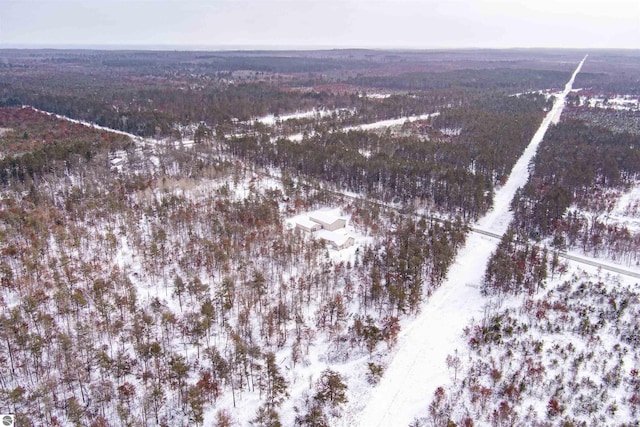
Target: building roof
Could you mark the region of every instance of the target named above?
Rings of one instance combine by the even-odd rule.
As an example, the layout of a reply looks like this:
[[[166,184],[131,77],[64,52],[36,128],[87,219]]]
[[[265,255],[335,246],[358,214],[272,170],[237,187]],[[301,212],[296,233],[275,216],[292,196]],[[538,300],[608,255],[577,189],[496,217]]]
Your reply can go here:
[[[312,221],[320,222],[328,224],[332,224],[339,220],[346,220],[329,212],[323,211],[316,211],[318,212],[313,212],[308,215]]]
[[[303,217],[295,220],[296,224],[310,229],[319,226],[319,224],[305,217]]]
[[[337,246],[341,246],[345,244],[349,239],[354,237],[344,233],[339,233],[334,231],[324,230],[324,229],[316,232],[316,235],[321,239],[332,242]]]

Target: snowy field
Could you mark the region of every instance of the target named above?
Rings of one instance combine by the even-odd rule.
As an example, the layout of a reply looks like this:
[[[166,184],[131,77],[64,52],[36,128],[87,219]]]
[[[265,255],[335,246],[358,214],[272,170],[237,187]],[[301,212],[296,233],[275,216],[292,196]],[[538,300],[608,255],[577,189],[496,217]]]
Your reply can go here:
[[[603,199],[607,201],[607,206],[600,211],[605,213],[599,213],[581,209],[574,204],[569,208],[569,212],[575,212],[576,214],[585,218],[591,223],[596,220],[607,225],[625,227],[632,233],[640,233],[640,182],[635,182],[635,184],[624,192],[617,190],[610,189],[597,194]]]
[[[391,97],[391,94],[387,93],[368,93],[365,95],[367,98],[374,99],[385,99]]]

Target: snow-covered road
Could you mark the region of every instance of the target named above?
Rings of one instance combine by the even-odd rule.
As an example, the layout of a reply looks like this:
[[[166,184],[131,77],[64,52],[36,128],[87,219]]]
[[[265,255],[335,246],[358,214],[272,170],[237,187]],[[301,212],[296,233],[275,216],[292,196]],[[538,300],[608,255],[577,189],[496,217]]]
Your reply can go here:
[[[407,122],[412,122],[418,120],[425,120],[439,115],[439,112],[432,113],[413,116],[408,116],[395,119],[389,119],[371,123],[363,124],[356,125],[343,128],[343,132],[347,132],[351,130],[370,130],[384,128],[401,125]]]
[[[431,297],[418,317],[406,326],[399,339],[397,351],[378,386],[373,389],[369,401],[365,403],[359,417],[359,425],[363,427],[384,426],[407,426],[416,418],[425,416],[430,402],[438,386],[448,383],[452,379],[446,364],[446,356],[465,348],[462,332],[472,319],[481,317],[487,300],[480,295],[479,287],[488,259],[497,246],[498,240],[475,233],[470,233],[464,248],[459,253],[455,263],[450,270],[446,282]],[[492,210],[475,224],[480,228],[500,234],[505,232],[512,218],[509,206],[516,190],[526,183],[529,174],[528,167],[548,127],[559,120],[567,95],[571,89],[575,78],[587,57],[585,55],[562,92],[558,94],[553,107],[546,116],[523,154],[514,167],[505,185],[496,193]],[[358,403],[354,403],[353,410],[357,411]]]
[[[433,113],[411,116],[407,116],[394,119],[389,119],[370,123],[358,124],[360,125],[347,126],[341,129],[342,132],[346,132],[354,130],[363,130],[365,131],[377,129],[381,129],[404,124],[406,122],[412,122],[418,120],[424,120],[440,115],[438,111]],[[281,136],[294,142],[301,142],[305,136],[303,133],[291,134],[293,135]],[[272,137],[272,142],[276,140],[281,137]],[[307,134],[310,136],[314,135],[314,131]]]

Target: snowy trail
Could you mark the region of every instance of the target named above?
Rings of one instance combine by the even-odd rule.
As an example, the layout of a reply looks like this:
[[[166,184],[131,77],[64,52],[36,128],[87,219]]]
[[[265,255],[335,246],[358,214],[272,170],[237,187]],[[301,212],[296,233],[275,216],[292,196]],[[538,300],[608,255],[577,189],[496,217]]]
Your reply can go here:
[[[482,218],[478,222],[478,227],[500,234],[505,232],[511,220],[510,214],[508,218],[503,215],[509,211],[510,204],[517,189],[525,184],[528,179],[528,167],[536,152],[538,147],[550,125],[558,123],[561,114],[565,104],[566,97],[571,90],[575,78],[587,57],[586,55],[576,69],[568,83],[565,85],[565,89],[559,94],[552,108],[543,120],[541,125],[532,138],[530,143],[514,166],[506,183],[494,196],[494,201],[492,209]]]
[[[165,142],[164,141],[152,138],[144,137],[116,129],[103,126],[90,122],[75,119],[62,115],[38,109],[32,106],[27,105],[23,105],[22,108],[29,108],[34,111],[54,117],[58,119],[67,121],[71,123],[79,124],[86,127],[126,136],[136,143],[145,146],[154,146]],[[184,141],[183,145],[193,145],[193,140],[189,141]]]
[[[424,114],[415,116],[411,116],[403,117],[395,119],[389,119],[371,123],[365,124],[361,124],[352,126],[348,126],[342,129],[343,132],[347,132],[351,130],[370,130],[400,125],[404,124],[406,122],[412,122],[418,120],[425,120],[439,115],[439,112],[433,112],[435,113]]]
[[[373,389],[369,401],[365,403],[359,418],[359,425],[363,427],[384,426],[408,426],[415,418],[424,416],[436,388],[452,380],[452,374],[447,370],[446,357],[466,348],[461,333],[471,320],[481,317],[487,300],[480,295],[479,287],[488,259],[498,244],[497,240],[480,234],[470,233],[464,248],[460,251],[445,283],[434,293],[417,318],[406,327],[399,338],[398,350],[378,386]],[[507,229],[512,217],[509,206],[517,188],[525,184],[528,178],[528,166],[550,124],[557,123],[565,103],[565,99],[572,87],[575,78],[587,57],[585,56],[576,69],[564,90],[558,97],[525,151],[514,167],[505,185],[496,193],[492,210],[477,222],[477,226],[502,234]]]
[[[277,116],[273,114],[269,114],[265,116],[259,117],[248,121],[249,124],[261,123],[268,126],[272,126],[279,122],[284,122],[291,119],[323,118],[324,117],[330,116],[334,113],[338,113],[342,111],[350,111],[346,108],[339,108],[337,109],[328,110],[322,109],[315,109]]]
[[[142,139],[139,136],[119,130],[102,126],[89,122],[75,119],[65,116],[53,113],[38,109],[32,106],[27,105],[23,105],[22,108],[29,108],[37,112],[52,116],[58,119],[81,125],[98,130],[101,130],[109,132],[127,136],[134,140]]]
[[[365,131],[390,127],[404,124],[406,122],[412,122],[418,120],[425,120],[439,115],[439,112],[436,112],[414,116],[409,116],[393,119],[389,119],[371,123],[368,123],[344,127],[339,131],[346,132],[353,130],[363,130]],[[304,135],[303,133],[291,134],[293,135],[281,136],[294,142],[302,142]],[[272,138],[272,142],[279,138]],[[309,135],[314,135],[312,131]]]

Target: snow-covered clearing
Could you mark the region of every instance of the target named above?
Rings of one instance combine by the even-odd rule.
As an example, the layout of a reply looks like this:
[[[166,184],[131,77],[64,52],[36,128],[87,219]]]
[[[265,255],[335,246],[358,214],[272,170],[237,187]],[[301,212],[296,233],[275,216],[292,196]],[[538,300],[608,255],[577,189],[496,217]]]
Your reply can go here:
[[[225,183],[225,185],[231,185],[234,197],[234,199],[239,201],[244,200],[256,191],[263,192],[267,190],[271,191],[278,190],[282,191],[282,186],[281,182],[274,178],[267,176],[257,176],[249,181],[245,180],[236,183]]]
[[[256,118],[251,122],[256,123],[261,123],[268,126],[272,126],[279,122],[282,122],[293,119],[300,119],[315,118],[320,119],[320,118],[332,115],[334,112],[338,112],[345,109],[327,110],[322,109],[320,110],[316,109],[312,109],[312,110],[277,116],[273,114],[271,114],[261,117]]]
[[[585,96],[580,96],[580,105],[585,105],[591,108],[616,110],[621,111],[640,111],[640,100],[637,96],[625,95],[617,95],[612,97],[608,97],[603,95],[593,96]]]
[[[399,126],[407,122],[412,122],[418,120],[425,120],[440,115],[439,111],[432,113],[413,116],[407,116],[394,119],[390,119],[364,124],[349,126],[342,128],[343,133],[354,130],[362,130],[366,131],[370,130],[381,129],[395,126]],[[287,136],[285,138],[295,142],[301,142],[305,136],[313,136],[313,132],[305,134],[299,133]],[[273,142],[278,138],[272,138]]]
[[[549,89],[544,89],[546,90],[538,90],[526,92],[516,93],[510,96],[520,97],[518,96],[520,96],[528,94],[539,94],[544,95],[547,100],[557,95],[557,91]]]
[[[606,200],[606,206],[597,206],[593,208],[580,208],[575,204],[569,207],[568,212],[573,213],[586,219],[591,224],[595,221],[611,226],[624,227],[634,234],[640,233],[640,181],[636,181],[627,191],[622,192],[618,189],[612,188],[600,190],[596,195]]]
[[[391,97],[391,94],[387,93],[368,93],[364,96],[371,99],[385,99]]]
[[[574,205],[569,208],[569,211],[574,212],[589,219],[595,219],[608,225],[622,226],[628,228],[631,233],[640,233],[640,220],[638,219],[640,212],[640,180],[635,180],[631,186],[625,191],[614,188],[608,188],[602,189],[595,194],[605,200],[606,206],[597,206],[590,210],[581,209]]]
[[[370,157],[372,153],[371,150],[361,149],[358,150],[358,151],[363,157],[368,158]]]
[[[449,381],[449,374],[445,362],[447,356],[464,347],[461,332],[470,321],[481,317],[487,300],[480,295],[479,283],[489,258],[497,245],[497,240],[476,234],[470,234],[464,249],[461,250],[442,287],[433,294],[419,316],[404,327],[399,338],[397,351],[378,386],[374,388],[368,401],[362,406],[363,399],[352,399],[352,411],[360,410],[359,425],[363,427],[380,426],[407,426],[425,410],[437,387]],[[575,78],[587,57],[585,56],[576,69],[564,90],[556,99],[553,107],[547,115],[525,151],[514,167],[505,185],[496,193],[492,210],[478,222],[477,226],[499,233],[505,232],[512,218],[509,205],[517,189],[526,183],[529,173],[528,167],[549,125],[558,121]]]
[[[609,219],[618,224],[624,225],[631,231],[635,233],[640,232],[640,221],[637,214],[640,212],[640,182],[628,191],[620,196],[613,209],[609,215]]]
[[[414,116],[403,117],[395,119],[389,119],[371,123],[345,127],[342,130],[346,132],[352,130],[370,130],[384,128],[401,125],[407,122],[412,122],[418,120],[425,120],[439,115],[439,112],[434,112],[436,113],[425,114]]]
[[[461,134],[462,130],[462,128],[441,128],[440,131],[443,135],[450,136],[458,136]]]

